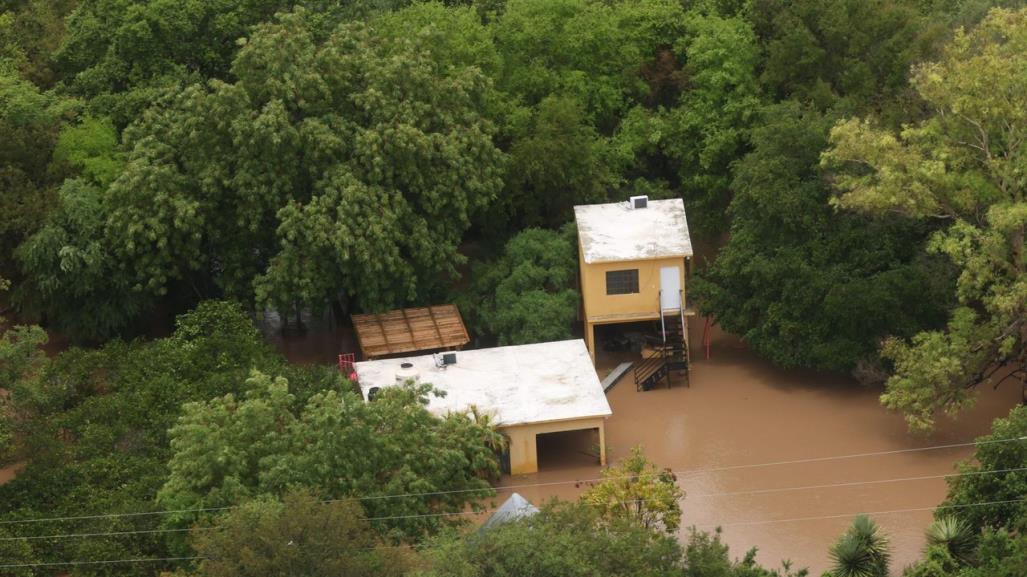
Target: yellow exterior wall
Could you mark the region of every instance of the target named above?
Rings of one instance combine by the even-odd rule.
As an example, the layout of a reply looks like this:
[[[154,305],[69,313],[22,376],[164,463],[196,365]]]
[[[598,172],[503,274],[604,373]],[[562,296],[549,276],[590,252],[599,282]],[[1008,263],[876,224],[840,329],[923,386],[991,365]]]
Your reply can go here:
[[[505,427],[500,427],[500,431],[507,436],[509,443],[511,474],[515,475],[536,473],[538,469],[537,443],[536,438],[538,434],[589,429],[599,429],[600,461],[602,465],[606,465],[605,428],[605,418],[592,418]]]
[[[679,268],[680,284],[683,290],[687,292],[686,279],[686,263],[684,258],[678,257],[647,260],[607,262],[589,264],[585,263],[581,255],[583,251],[579,250],[580,279],[585,321],[585,338],[587,346],[594,361],[595,357],[594,327],[598,324],[639,321],[659,318],[660,268],[674,266]],[[639,269],[639,293],[616,295],[606,295],[606,272],[630,269]]]
[[[685,262],[683,258],[673,258],[637,261],[608,262],[587,264],[580,258],[582,294],[586,321],[595,322],[602,322],[619,316],[630,317],[649,315],[653,318],[658,317],[660,281],[660,268],[675,266],[679,269],[680,286],[685,290]],[[624,270],[639,269],[639,292],[634,294],[606,295],[606,272],[611,271]]]

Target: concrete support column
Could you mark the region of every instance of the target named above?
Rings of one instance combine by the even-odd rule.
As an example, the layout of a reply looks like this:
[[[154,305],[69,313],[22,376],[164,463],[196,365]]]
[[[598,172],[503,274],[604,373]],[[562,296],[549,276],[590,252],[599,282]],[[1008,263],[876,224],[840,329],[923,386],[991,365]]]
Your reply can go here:
[[[600,464],[605,467],[607,464],[606,446],[605,439],[605,422],[601,421],[598,428],[599,434],[600,460]]]
[[[537,452],[537,441],[535,431],[513,429],[508,431],[510,443],[510,462],[511,474],[516,475],[536,473],[538,471]]]
[[[595,324],[585,321],[584,333],[586,346],[589,352],[593,365],[596,361],[595,340]]]

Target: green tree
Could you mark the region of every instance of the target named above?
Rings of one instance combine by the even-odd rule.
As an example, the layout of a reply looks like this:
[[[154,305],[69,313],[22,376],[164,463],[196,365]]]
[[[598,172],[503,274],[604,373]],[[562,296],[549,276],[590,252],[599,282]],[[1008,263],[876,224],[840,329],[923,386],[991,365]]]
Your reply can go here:
[[[987,528],[982,533],[975,548],[972,552],[973,561],[962,561],[955,559],[946,547],[937,545],[928,547],[922,558],[903,572],[903,577],[1020,577],[1027,562],[1027,537],[1022,530],[995,529]]]
[[[806,577],[808,570],[804,568],[793,572],[791,561],[783,561],[781,570],[767,569],[757,564],[755,558],[758,550],[754,547],[746,552],[741,560],[732,560],[728,546],[721,541],[721,530],[719,526],[713,533],[698,531],[693,527],[689,532],[689,538],[684,551],[684,577]]]
[[[855,518],[853,523],[831,548],[829,552],[833,565],[829,575],[833,577],[888,577],[890,558],[888,539],[880,533],[877,525],[869,517],[861,515]]]
[[[24,564],[29,565],[40,562],[33,554],[33,549],[29,542],[24,540],[12,540],[10,534],[6,529],[0,528],[0,559],[2,559],[4,564],[16,565],[17,564]],[[22,567],[20,568],[4,568],[5,574],[15,577],[35,577],[39,573],[31,567]]]
[[[946,331],[923,331],[909,342],[891,338],[881,351],[896,367],[881,401],[888,407],[904,412],[911,429],[929,430],[939,409],[953,414],[974,403],[973,386],[994,381],[995,372],[1011,365],[1000,377],[1013,376],[1027,389],[1027,254],[1024,231],[1027,224],[1027,201],[1024,196],[1027,118],[1027,54],[1027,11],[996,10],[971,32],[959,30],[939,61],[917,67],[912,85],[936,113],[896,135],[860,119],[841,123],[832,130],[832,148],[824,154],[823,164],[835,171],[835,183],[844,194],[838,200],[839,206],[878,215],[896,213],[910,218],[941,221],[945,226],[931,238],[930,250],[946,255],[959,270],[956,294],[960,304],[953,312]]]
[[[951,516],[965,524],[975,533],[986,527],[1013,527],[1027,519],[1027,503],[1022,499],[1027,493],[1027,471],[1021,470],[1027,462],[1027,407],[1022,406],[1013,409],[1007,417],[997,419],[993,422],[991,434],[980,438],[973,459],[959,464],[960,475],[949,478],[949,492],[944,505],[952,508],[939,510],[938,518]],[[999,502],[982,506],[969,504]]]
[[[532,225],[557,226],[571,219],[574,205],[607,201],[607,189],[613,185],[615,178],[605,160],[604,142],[587,121],[577,100],[564,96],[548,96],[538,105],[530,132],[511,145],[506,194],[502,195],[497,209],[507,214],[516,222]]]
[[[9,64],[0,60],[0,133],[3,137],[0,141],[0,273],[16,281],[19,275],[14,267],[13,252],[18,245],[41,226],[54,200],[55,183],[48,170],[54,146],[63,120],[74,111],[73,103],[49,93],[45,93],[19,76]]]
[[[388,389],[371,404],[349,390],[331,390],[315,394],[302,403],[290,392],[288,379],[253,372],[242,395],[231,394],[208,401],[185,404],[182,416],[170,431],[172,451],[168,478],[158,497],[161,505],[173,510],[228,506],[262,495],[282,495],[289,487],[306,487],[326,499],[360,498],[373,525],[393,540],[415,540],[463,521],[458,513],[492,492],[485,479],[499,472],[496,454],[484,441],[491,435],[466,415],[454,414],[439,419],[423,407],[431,386]],[[197,519],[197,513],[187,512],[167,518],[168,526],[183,527]],[[397,498],[381,498],[386,495],[410,495]]]
[[[942,259],[923,257],[923,247],[930,228],[896,218],[874,219],[830,208],[831,184],[818,167],[819,156],[826,147],[831,118],[791,101],[765,107],[751,137],[753,150],[736,163],[733,170],[730,237],[711,265],[694,280],[692,286],[704,314],[712,314],[724,329],[741,336],[753,350],[780,366],[850,371],[861,361],[875,358],[880,339],[892,335],[908,337],[923,329],[943,325],[951,288],[951,275]]]
[[[4,317],[0,315],[0,464],[4,464],[16,454],[17,450],[16,434],[18,418],[16,410],[11,406],[9,392],[19,386],[26,379],[33,379],[46,366],[46,357],[41,348],[47,341],[47,333],[37,326],[18,326],[10,327]],[[8,289],[10,283],[0,276],[0,296]]]
[[[183,402],[209,398],[238,390],[252,367],[289,376],[300,399],[309,397],[313,391],[342,387],[338,371],[289,367],[263,343],[256,328],[237,304],[210,301],[179,317],[172,337],[128,344],[116,341],[94,350],[70,348],[17,382],[11,391],[12,408],[18,416],[16,433],[24,454],[32,456],[17,477],[0,487],[0,514],[5,520],[104,513],[135,513],[156,510],[155,495],[166,479],[169,450],[168,430],[179,416]],[[72,559],[164,558],[170,556],[163,534],[133,532],[152,530],[158,517],[133,515],[4,526],[14,537],[41,536],[59,533],[124,533],[69,540],[32,540],[34,555],[40,562],[57,562]],[[118,567],[119,575],[153,576],[154,566]],[[107,566],[78,568],[81,575],[106,575]]]
[[[970,564],[973,560],[973,555],[976,544],[974,530],[959,517],[944,515],[937,517],[928,528],[926,532],[927,547],[941,547],[953,559],[964,564]]]
[[[963,570],[957,577],[1019,577],[1027,566],[1027,534],[1022,519],[1018,530],[1008,530],[1004,528],[996,530],[984,530],[977,553],[978,561],[976,565]]]
[[[644,63],[657,57],[661,50],[673,45],[684,28],[684,12],[679,1],[660,0],[600,2],[589,0],[509,0],[504,7],[502,16],[495,25],[495,39],[504,63],[498,85],[505,91],[519,98],[528,106],[534,106],[553,94],[572,97],[581,103],[590,122],[602,134],[611,134],[633,99],[645,96],[648,88],[639,72]]]
[[[6,60],[23,78],[42,88],[50,88],[60,79],[53,66],[52,55],[62,42],[65,30],[65,18],[74,8],[79,0],[6,0],[0,3],[0,61]]]
[[[769,93],[782,100],[792,98],[820,109],[836,108],[849,114],[870,111],[883,111],[885,115],[899,119],[915,110],[907,84],[910,66],[929,54],[945,30],[921,14],[918,2],[905,0],[755,0],[748,11],[765,53],[760,80]]]
[[[53,154],[54,162],[59,163],[66,163],[71,169],[76,171],[89,181],[105,187],[112,183],[124,167],[122,155],[119,149],[118,136],[115,128],[109,119],[85,117],[75,124],[65,126],[60,133]]]
[[[474,263],[471,273],[471,288],[457,297],[462,309],[476,333],[495,335],[501,344],[520,344],[551,341],[572,338],[571,328],[576,316],[579,302],[579,294],[574,288],[577,271],[576,243],[575,228],[567,224],[561,231],[538,229],[527,229],[509,240],[504,247],[502,256],[495,261]]]
[[[151,307],[154,299],[134,285],[134,276],[120,266],[108,243],[105,228],[108,214],[101,187],[83,178],[68,179],[59,191],[57,204],[41,229],[23,243],[15,253],[25,277],[15,293],[24,310],[46,318],[50,327],[79,341],[97,342],[115,335],[129,327]],[[101,172],[106,164],[99,164]]]
[[[726,226],[725,209],[730,199],[731,164],[747,150],[749,131],[760,103],[759,90],[756,73],[759,51],[751,26],[741,18],[720,16],[693,11],[689,13],[687,33],[675,46],[675,53],[685,60],[684,72],[687,76],[688,90],[682,93],[677,104],[661,114],[656,135],[661,150],[675,165],[681,194],[693,211],[692,225],[698,230],[714,232]]]
[[[306,577],[359,577],[374,575],[398,577],[405,574],[410,561],[404,552],[395,548],[378,546],[378,539],[365,519],[360,505],[352,500],[321,503],[311,492],[289,491],[280,501],[266,498],[248,502],[218,518],[212,530],[194,531],[192,545],[196,555],[203,558],[191,574],[200,577],[263,577],[271,575],[302,575]]]
[[[658,470],[656,465],[647,460],[641,447],[634,447],[629,455],[618,465],[604,470],[601,481],[582,495],[581,500],[597,510],[603,517],[611,520],[625,518],[647,529],[675,533],[681,524],[681,502],[686,494],[677,484],[676,477],[668,470]]]
[[[403,38],[387,39],[359,24],[342,26],[321,42],[315,16],[301,10],[257,27],[234,61],[231,71],[237,82],[191,86],[147,114],[124,134],[131,152],[125,170],[107,192],[109,244],[123,267],[136,273],[135,283],[154,293],[165,293],[173,280],[193,285],[200,294],[216,292],[289,310],[297,304],[322,304],[354,297],[363,308],[383,308],[412,300],[452,274],[462,258],[455,248],[475,212],[485,207],[499,188],[501,155],[491,142],[491,125],[480,113],[490,85],[475,67],[447,66],[429,52],[432,29]]]
[[[296,4],[305,5],[316,11],[323,27],[327,27],[351,10],[356,12],[374,2],[347,2],[345,7],[327,0],[309,0],[298,2],[282,0],[218,0],[182,2],[174,0],[156,0],[145,2],[130,0],[79,0],[77,7],[67,18],[67,30],[54,56],[58,70],[65,76],[69,91],[88,100],[93,114],[111,117],[120,129],[133,121],[153,102],[170,90],[176,90],[183,85],[213,78],[226,79],[230,77],[233,58],[252,27],[271,18],[276,12],[289,9]]]
[[[551,577],[603,577],[626,576],[652,577],[680,575],[681,547],[673,536],[655,533],[638,525],[623,521],[607,525],[603,523],[593,509],[581,503],[554,503],[542,508],[541,512],[526,519],[516,520],[462,537],[454,535],[438,539],[428,550],[426,577],[465,577],[545,575]]]

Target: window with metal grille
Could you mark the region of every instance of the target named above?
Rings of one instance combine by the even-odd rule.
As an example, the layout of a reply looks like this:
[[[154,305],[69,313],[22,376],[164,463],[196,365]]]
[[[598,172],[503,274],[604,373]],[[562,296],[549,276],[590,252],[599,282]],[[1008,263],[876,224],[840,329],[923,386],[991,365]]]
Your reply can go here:
[[[639,271],[636,269],[626,270],[606,271],[606,292],[608,295],[631,294],[639,292]]]

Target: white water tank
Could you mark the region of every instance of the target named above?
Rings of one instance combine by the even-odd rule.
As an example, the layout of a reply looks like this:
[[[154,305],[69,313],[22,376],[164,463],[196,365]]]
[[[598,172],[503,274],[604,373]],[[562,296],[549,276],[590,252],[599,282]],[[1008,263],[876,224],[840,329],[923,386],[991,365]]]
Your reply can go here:
[[[396,384],[404,384],[408,381],[412,381],[415,383],[419,383],[419,372],[412,363],[404,362],[396,372],[395,375]]]

